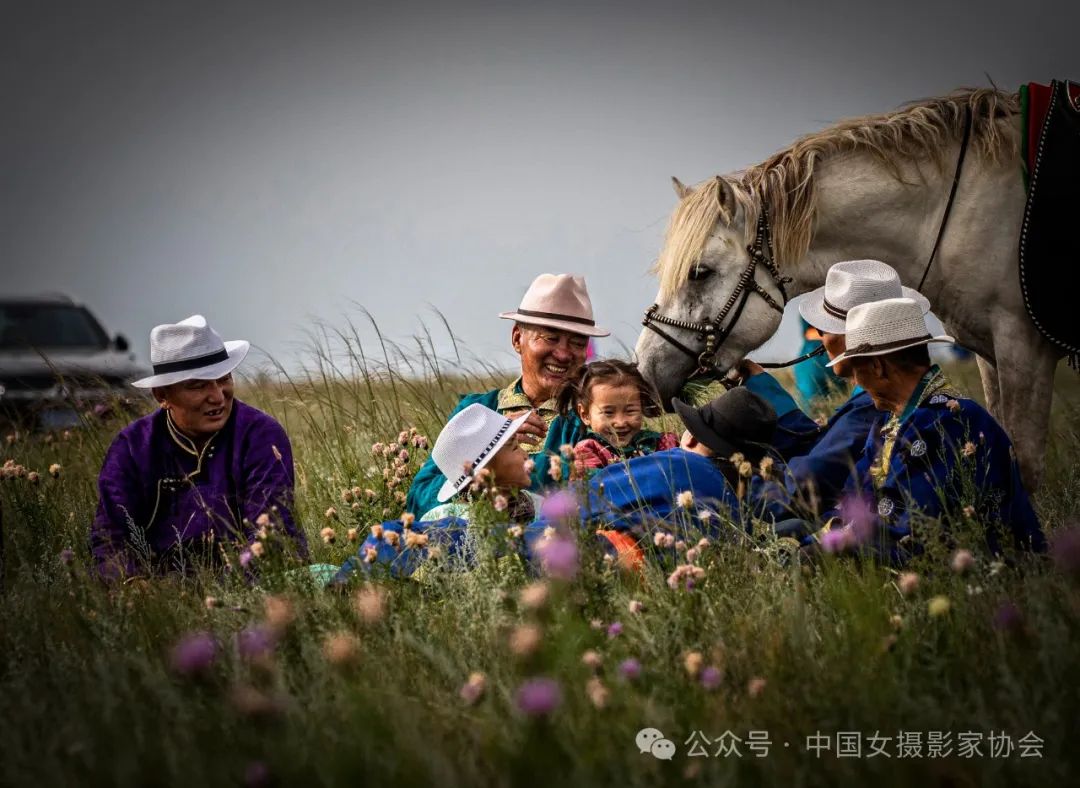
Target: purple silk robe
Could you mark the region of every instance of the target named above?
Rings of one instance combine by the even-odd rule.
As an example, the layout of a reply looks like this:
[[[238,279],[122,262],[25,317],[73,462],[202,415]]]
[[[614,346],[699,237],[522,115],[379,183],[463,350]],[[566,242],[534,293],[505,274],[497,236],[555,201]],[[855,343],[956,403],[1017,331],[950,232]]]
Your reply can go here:
[[[257,518],[264,512],[293,539],[300,554],[306,555],[306,540],[292,517],[294,470],[290,442],[280,423],[261,411],[236,400],[226,425],[208,442],[199,472],[195,473],[199,459],[183,449],[170,434],[164,410],[140,418],[123,429],[109,447],[99,477],[99,503],[91,531],[91,544],[98,570],[105,576],[139,573],[147,558],[155,571],[170,571],[189,564],[200,555],[212,562],[220,562],[219,542],[252,542]]]

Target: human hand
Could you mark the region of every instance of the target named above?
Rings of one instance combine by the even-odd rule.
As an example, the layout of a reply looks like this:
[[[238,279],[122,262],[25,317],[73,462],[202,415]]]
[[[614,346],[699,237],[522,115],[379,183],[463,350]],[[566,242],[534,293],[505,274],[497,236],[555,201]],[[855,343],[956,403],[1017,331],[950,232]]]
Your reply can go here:
[[[765,372],[764,368],[757,363],[749,359],[745,358],[729,370],[724,377],[724,383],[729,387],[743,384],[750,378]]]
[[[764,368],[759,364],[748,358],[744,358],[736,367],[742,379],[745,380],[749,378],[765,372]]]
[[[531,411],[527,419],[519,429],[517,434],[522,437],[528,436],[532,438],[537,442],[541,442],[546,438],[547,432],[547,425],[541,416],[535,411]]]

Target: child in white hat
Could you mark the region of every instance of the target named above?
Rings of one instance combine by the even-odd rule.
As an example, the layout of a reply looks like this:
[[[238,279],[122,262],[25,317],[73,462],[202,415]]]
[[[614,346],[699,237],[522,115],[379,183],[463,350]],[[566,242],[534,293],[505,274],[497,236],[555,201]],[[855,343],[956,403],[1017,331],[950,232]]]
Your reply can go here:
[[[529,412],[512,420],[481,404],[471,404],[452,417],[441,432],[430,455],[446,479],[438,493],[439,505],[424,513],[419,520],[430,521],[452,516],[470,520],[473,495],[481,492],[491,497],[497,509],[508,511],[511,520],[530,520],[541,498],[528,490],[531,483],[528,456],[518,444],[516,433],[528,418]]]

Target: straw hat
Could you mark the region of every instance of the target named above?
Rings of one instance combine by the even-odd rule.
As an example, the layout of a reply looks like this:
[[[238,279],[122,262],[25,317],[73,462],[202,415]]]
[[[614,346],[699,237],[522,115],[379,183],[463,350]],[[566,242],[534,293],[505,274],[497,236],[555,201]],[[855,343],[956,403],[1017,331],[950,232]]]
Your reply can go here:
[[[440,489],[437,496],[439,503],[445,502],[466,487],[472,479],[516,433],[529,416],[530,411],[515,419],[510,419],[480,404],[476,403],[465,408],[450,419],[438,437],[430,455],[447,480]]]
[[[860,304],[892,298],[911,298],[919,304],[924,314],[930,310],[929,301],[915,290],[901,285],[897,272],[890,266],[880,261],[867,259],[835,263],[828,271],[825,285],[807,294],[799,303],[799,313],[810,325],[825,333],[845,334],[845,319],[851,309]]]
[[[541,274],[532,282],[516,311],[499,313],[500,318],[541,326],[545,326],[583,335],[597,337],[608,336],[610,332],[595,325],[591,301],[583,277],[567,274]]]
[[[846,340],[847,350],[826,365],[831,367],[846,359],[861,357],[884,355],[908,348],[933,342],[955,343],[954,337],[946,335],[932,336],[927,326],[921,305],[911,298],[893,298],[863,304],[853,307],[848,314],[846,322]]]
[[[216,380],[232,372],[245,358],[250,347],[249,341],[241,340],[224,341],[209,325],[203,315],[194,315],[175,324],[158,325],[150,333],[150,357],[154,375],[135,381],[131,385],[140,388],[163,387],[186,380]]]

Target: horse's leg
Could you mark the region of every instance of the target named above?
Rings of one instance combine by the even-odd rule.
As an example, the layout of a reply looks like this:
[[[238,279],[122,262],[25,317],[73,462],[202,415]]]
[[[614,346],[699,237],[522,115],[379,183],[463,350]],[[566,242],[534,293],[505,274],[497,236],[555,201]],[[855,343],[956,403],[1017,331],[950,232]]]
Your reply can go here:
[[[984,392],[987,410],[998,420],[1001,416],[1000,390],[997,369],[991,361],[976,354],[976,359]]]
[[[1024,313],[1017,315],[1000,310],[995,313],[993,335],[997,374],[999,381],[999,408],[995,416],[1006,430],[1013,442],[1027,489],[1032,493],[1038,488],[1043,471],[1053,389],[1053,378],[1059,355],[1044,339]]]

